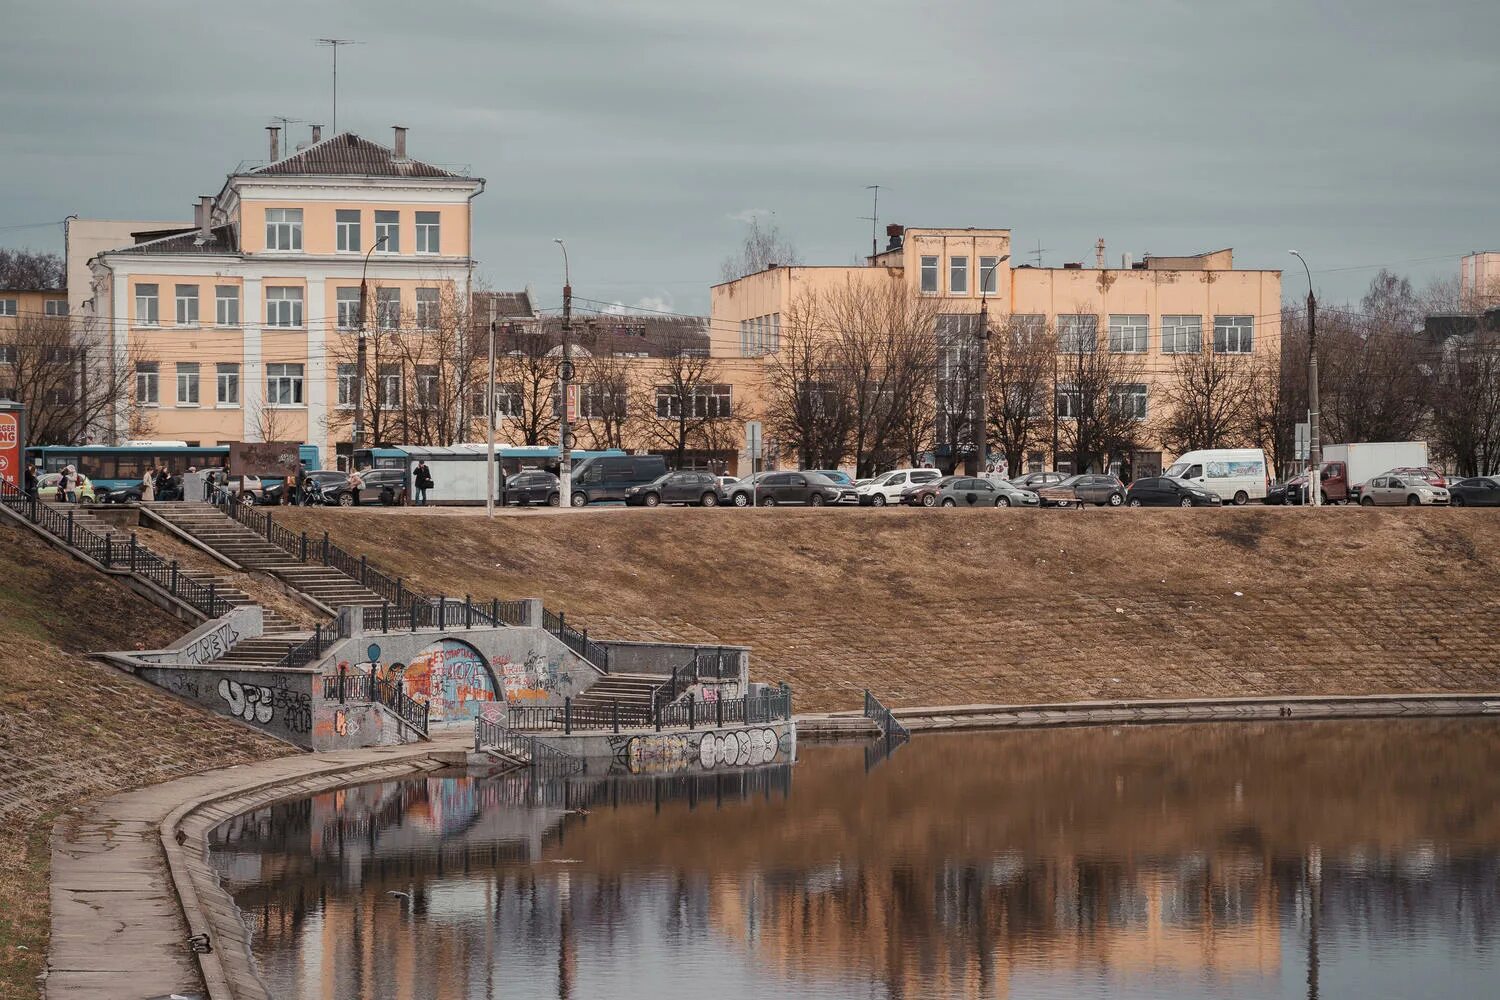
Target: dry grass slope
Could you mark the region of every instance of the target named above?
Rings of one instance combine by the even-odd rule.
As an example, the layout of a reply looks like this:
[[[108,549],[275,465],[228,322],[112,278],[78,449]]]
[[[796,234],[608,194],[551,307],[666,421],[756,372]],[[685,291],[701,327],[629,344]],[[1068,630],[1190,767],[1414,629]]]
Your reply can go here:
[[[0,524],[0,756],[0,998],[34,998],[47,950],[49,841],[54,820],[68,808],[97,797],[206,769],[291,753],[292,748],[173,699],[112,668],[82,658],[86,651],[156,646],[181,634],[188,627],[125,589],[9,524]]]
[[[291,526],[322,534],[434,593],[540,597],[602,637],[748,643],[757,678],[791,682],[801,710],[852,709],[865,685],[895,705],[1240,695],[1500,690],[1500,516],[1485,510],[1331,510],[1314,517],[1301,509],[1250,508],[1207,511],[1090,510],[1085,512],[965,511],[629,510],[497,518],[404,510],[298,511],[277,515]]]

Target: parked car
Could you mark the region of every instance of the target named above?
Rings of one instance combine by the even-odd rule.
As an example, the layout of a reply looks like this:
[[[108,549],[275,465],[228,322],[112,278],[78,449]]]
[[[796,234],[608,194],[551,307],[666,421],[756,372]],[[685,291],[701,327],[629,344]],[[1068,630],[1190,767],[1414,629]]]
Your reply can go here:
[[[1088,503],[1100,506],[1120,506],[1125,502],[1126,488],[1116,476],[1105,474],[1085,474],[1074,475],[1054,485],[1045,486],[1037,490],[1042,506],[1069,506],[1075,504],[1082,505]]]
[[[821,506],[837,503],[844,492],[839,485],[814,472],[779,471],[762,473],[736,483],[725,500],[737,507],[746,507],[754,503],[763,506],[775,506],[781,504],[802,504],[812,506]]]
[[[1423,479],[1431,486],[1446,488],[1448,484],[1445,476],[1439,471],[1429,466],[1404,466],[1391,469],[1390,474],[1400,475],[1404,477],[1415,477]]]
[[[1306,474],[1301,474],[1286,481],[1273,483],[1268,491],[1264,502],[1268,505],[1300,505],[1304,503],[1308,478]]]
[[[1068,478],[1066,474],[1059,472],[1054,471],[1050,472],[1037,472],[1014,478],[1009,481],[1014,485],[1025,490],[1036,491],[1045,486],[1055,485]]]
[[[1001,507],[1016,506],[1039,506],[1040,500],[1036,493],[1019,489],[1007,481],[973,477],[949,477],[949,482],[938,492],[938,504],[944,507],[971,506]]]
[[[1460,480],[1449,486],[1450,502],[1453,506],[1500,506],[1500,479],[1493,477],[1475,477]]]
[[[840,470],[810,470],[830,480],[842,488],[840,503],[858,504],[858,495],[856,481],[847,473]]]
[[[721,492],[728,490],[738,479],[732,476],[722,475],[715,478]]]
[[[44,502],[54,502],[66,499],[58,495],[58,488],[62,473],[44,473],[37,479],[37,498]],[[92,481],[86,476],[80,476],[81,481],[78,492],[80,502],[91,503],[96,501],[96,492]]]
[[[898,501],[901,505],[933,507],[938,504],[938,495],[941,489],[961,477],[955,476],[946,476],[939,479],[915,484],[907,487],[899,496]]]
[[[1371,479],[1360,491],[1359,502],[1361,506],[1388,505],[1446,505],[1451,501],[1448,489],[1434,486],[1419,476],[1386,474]]]
[[[710,507],[717,506],[719,501],[718,486],[712,474],[704,472],[679,471],[665,474],[649,483],[627,488],[625,496],[626,505],[655,507],[661,504],[686,504]]]
[[[1135,480],[1128,489],[1128,505],[1132,507],[1153,506],[1178,506],[1182,507],[1221,506],[1223,502],[1217,493],[1178,479],[1162,476]]]
[[[580,507],[603,501],[624,501],[629,487],[645,485],[667,474],[665,458],[658,455],[642,456],[602,456],[586,459],[574,469],[571,484],[572,492],[570,500],[571,506]]]
[[[504,503],[525,506],[533,504],[553,506],[560,506],[560,481],[557,476],[544,470],[524,470],[509,477],[505,482]]]
[[[910,485],[936,481],[942,477],[941,471],[934,469],[897,469],[874,478],[864,485],[856,488],[857,502],[862,506],[869,505],[882,506],[899,501],[902,492]]]
[[[351,487],[347,476],[339,483],[324,487],[322,494],[324,504],[346,507],[362,504],[398,505],[404,503],[406,498],[405,469],[365,469],[360,475],[363,485],[357,492]]]

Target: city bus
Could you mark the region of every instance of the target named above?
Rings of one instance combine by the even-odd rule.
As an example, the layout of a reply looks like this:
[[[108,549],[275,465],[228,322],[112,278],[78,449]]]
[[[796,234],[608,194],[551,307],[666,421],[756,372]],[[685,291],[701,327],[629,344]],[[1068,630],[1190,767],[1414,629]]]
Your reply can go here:
[[[139,485],[146,469],[160,465],[179,476],[189,468],[203,469],[219,467],[229,458],[229,445],[211,446],[191,446],[181,441],[133,441],[123,445],[57,445],[33,446],[26,449],[27,460],[39,476],[49,472],[59,472],[71,465],[91,480],[101,498],[106,492]],[[303,444],[299,450],[301,459],[310,471],[320,469],[318,446]]]

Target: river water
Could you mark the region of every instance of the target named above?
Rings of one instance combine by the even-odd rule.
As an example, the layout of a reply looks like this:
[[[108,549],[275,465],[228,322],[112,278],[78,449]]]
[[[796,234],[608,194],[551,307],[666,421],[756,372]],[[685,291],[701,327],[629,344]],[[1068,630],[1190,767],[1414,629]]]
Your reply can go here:
[[[526,775],[480,778],[457,773],[364,785],[274,805],[227,822],[213,836],[212,857],[252,931],[255,960],[274,998],[757,998],[1016,997],[1075,998],[1492,997],[1500,993],[1500,721],[1416,720],[1144,727],[921,736],[900,747],[802,746],[797,763],[753,770],[535,780]]]

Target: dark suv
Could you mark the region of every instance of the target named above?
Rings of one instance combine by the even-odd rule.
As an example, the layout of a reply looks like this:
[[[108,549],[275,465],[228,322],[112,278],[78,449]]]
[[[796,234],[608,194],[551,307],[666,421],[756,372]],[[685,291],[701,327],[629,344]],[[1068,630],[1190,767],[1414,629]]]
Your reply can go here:
[[[664,503],[669,504],[678,503],[711,507],[718,505],[718,487],[716,478],[708,472],[671,472],[649,483],[627,489],[625,499],[626,505],[654,507]]]
[[[588,459],[578,465],[572,474],[570,504],[575,508],[602,501],[625,501],[629,488],[653,482],[667,473],[665,458],[661,456],[602,456]]]

